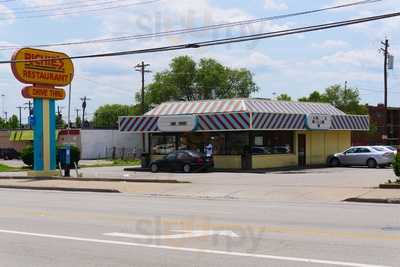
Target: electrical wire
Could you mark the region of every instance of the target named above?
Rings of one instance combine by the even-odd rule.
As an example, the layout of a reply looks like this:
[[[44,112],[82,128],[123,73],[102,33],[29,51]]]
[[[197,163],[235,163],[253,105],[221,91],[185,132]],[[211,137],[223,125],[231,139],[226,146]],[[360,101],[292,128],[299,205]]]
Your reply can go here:
[[[220,29],[224,28],[241,26],[258,23],[275,20],[286,18],[299,16],[328,11],[338,9],[374,3],[384,1],[382,0],[365,0],[356,2],[323,8],[299,12],[275,16],[255,19],[249,20],[244,20],[228,23],[223,23],[199,27],[190,28],[160,32],[156,33],[136,35],[130,35],[118,37],[98,39],[83,41],[71,42],[57,43],[47,44],[25,45],[25,47],[34,47],[38,48],[43,47],[54,47],[67,46],[89,44],[107,43],[114,42],[119,42],[143,39],[147,39],[151,38],[172,36],[191,33],[198,32]],[[24,46],[0,46],[0,50],[7,50],[19,48]]]
[[[267,39],[309,32],[313,32],[330,29],[342,27],[375,21],[391,18],[398,17],[400,16],[400,12],[396,12],[377,16],[366,17],[357,19],[341,21],[298,28],[286,30],[241,36],[221,39],[211,40],[202,42],[181,44],[179,45],[167,46],[126,51],[115,52],[94,54],[73,56],[69,57],[59,58],[57,59],[77,59],[100,58],[122,56],[129,55],[161,52],[174,51],[188,49],[192,49],[211,46],[235,43],[252,41],[256,40]],[[5,64],[23,62],[27,62],[44,61],[39,59],[36,60],[0,61],[0,64]]]
[[[102,7],[87,9],[81,9],[73,10],[68,12],[64,12],[49,14],[32,15],[28,16],[17,16],[12,18],[6,17],[0,17],[0,20],[4,21],[20,19],[26,19],[41,18],[54,17],[85,13],[102,11],[106,11],[116,9],[134,6],[142,5],[151,4],[162,1],[163,0],[149,0],[145,1],[132,3],[120,4],[111,5],[111,6]],[[3,14],[9,16],[8,12]],[[121,2],[119,1],[112,1],[115,2]],[[121,0],[124,1],[126,0]]]

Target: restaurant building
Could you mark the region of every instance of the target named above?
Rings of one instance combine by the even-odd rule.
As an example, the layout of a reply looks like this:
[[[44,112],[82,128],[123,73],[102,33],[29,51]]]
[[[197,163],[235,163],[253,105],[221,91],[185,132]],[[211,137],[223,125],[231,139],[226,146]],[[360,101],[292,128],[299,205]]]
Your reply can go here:
[[[303,167],[325,164],[328,155],[342,151],[351,146],[351,136],[353,131],[369,131],[369,116],[361,116],[347,115],[330,104],[322,103],[313,103],[274,101],[263,99],[230,99],[187,102],[169,102],[161,104],[143,116],[119,118],[119,131],[124,132],[132,132],[145,134],[145,150],[154,160],[176,150],[189,149],[203,152],[207,145],[212,144],[215,167],[219,169],[262,169],[298,166]]]

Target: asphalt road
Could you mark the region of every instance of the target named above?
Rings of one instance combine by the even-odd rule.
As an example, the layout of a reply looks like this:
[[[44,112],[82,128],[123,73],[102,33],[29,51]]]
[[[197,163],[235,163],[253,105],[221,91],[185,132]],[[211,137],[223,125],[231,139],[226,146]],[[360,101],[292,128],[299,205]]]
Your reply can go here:
[[[40,192],[8,190],[0,190],[0,266],[273,266],[352,266],[356,267],[389,266],[400,266],[400,206],[340,203],[272,202],[236,200],[203,200],[176,198],[137,197],[125,194],[115,195],[83,193]]]

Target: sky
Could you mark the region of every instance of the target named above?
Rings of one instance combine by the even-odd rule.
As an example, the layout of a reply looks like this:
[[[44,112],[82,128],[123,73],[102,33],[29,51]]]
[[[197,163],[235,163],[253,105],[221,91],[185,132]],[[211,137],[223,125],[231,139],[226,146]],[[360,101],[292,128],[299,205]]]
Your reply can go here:
[[[374,105],[383,102],[383,56],[379,51],[382,41],[387,37],[391,43],[390,51],[395,57],[395,69],[389,72],[389,105],[400,107],[400,17],[381,21],[330,30],[222,46],[152,54],[132,55],[121,57],[74,60],[75,76],[72,85],[71,117],[74,121],[77,108],[81,107],[80,97],[86,96],[91,99],[88,103],[88,112],[91,117],[98,106],[105,104],[134,104],[134,94],[140,90],[141,76],[133,67],[141,61],[147,62],[154,73],[146,75],[146,83],[150,83],[155,72],[166,70],[172,58],[181,55],[190,55],[196,60],[206,57],[211,57],[232,68],[247,68],[251,71],[260,90],[254,97],[272,98],[276,95],[285,93],[296,99],[308,95],[315,90],[323,91],[328,85],[348,83],[349,87],[358,87],[363,103]],[[9,46],[31,46],[42,44],[72,42],[167,31],[203,26],[220,23],[267,17],[298,12],[345,3],[356,2],[360,0],[215,0],[85,0],[0,0],[0,60],[10,60],[14,50]],[[51,47],[46,49],[64,52],[71,56],[148,48],[259,33],[388,13],[400,11],[398,0],[383,0],[372,4],[313,14],[281,19],[232,28],[180,35],[107,43]],[[1,100],[2,108],[10,114],[19,112],[16,107],[28,102],[22,96],[20,91],[24,86],[13,77],[9,63],[0,66],[0,93],[5,95]],[[57,101],[66,119],[68,101]],[[25,121],[27,109],[23,116]]]

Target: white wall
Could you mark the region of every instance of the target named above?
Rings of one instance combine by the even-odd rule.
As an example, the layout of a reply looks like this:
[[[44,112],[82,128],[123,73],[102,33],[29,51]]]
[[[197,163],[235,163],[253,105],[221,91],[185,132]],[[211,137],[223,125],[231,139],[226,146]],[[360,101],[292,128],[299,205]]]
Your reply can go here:
[[[132,154],[135,150],[142,148],[142,140],[141,135],[134,133],[122,133],[117,130],[81,130],[81,159],[98,159],[110,157],[112,153],[112,148],[116,147],[117,157],[123,150],[126,155]]]

